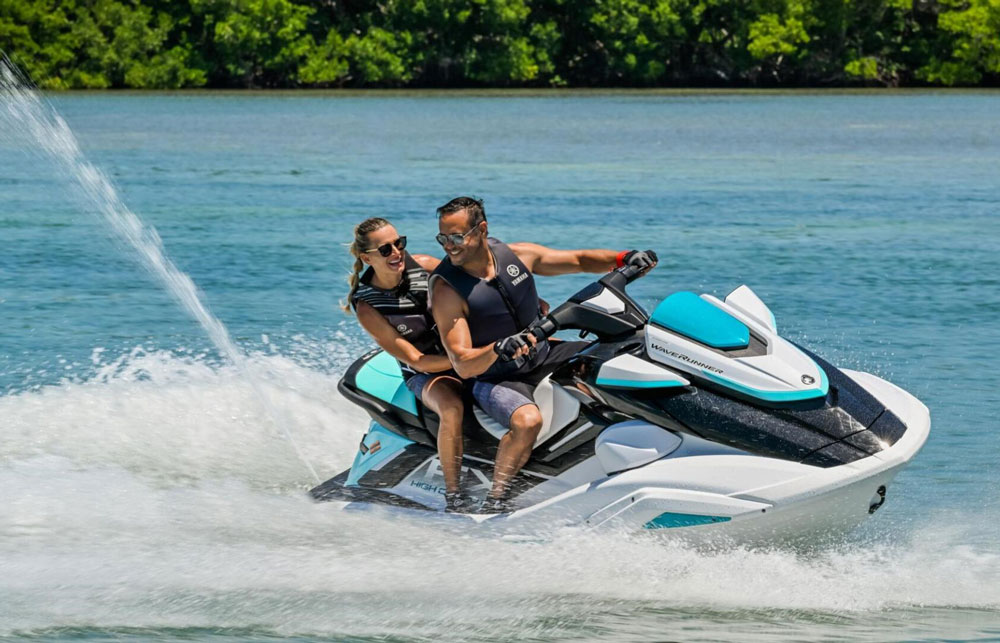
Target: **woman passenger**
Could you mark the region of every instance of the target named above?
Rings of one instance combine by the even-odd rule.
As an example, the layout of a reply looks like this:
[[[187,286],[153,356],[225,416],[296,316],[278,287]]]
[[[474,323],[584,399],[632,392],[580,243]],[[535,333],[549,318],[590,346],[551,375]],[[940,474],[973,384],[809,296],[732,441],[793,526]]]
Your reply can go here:
[[[471,502],[460,491],[460,473],[463,448],[462,425],[464,412],[461,383],[454,372],[442,346],[427,304],[429,274],[440,263],[439,259],[426,255],[405,253],[406,241],[386,219],[376,217],[365,220],[356,226],[350,252],[356,258],[350,279],[347,313],[354,309],[362,326],[386,352],[399,360],[407,388],[440,418],[437,441],[439,457],[446,487],[447,511],[469,511]]]

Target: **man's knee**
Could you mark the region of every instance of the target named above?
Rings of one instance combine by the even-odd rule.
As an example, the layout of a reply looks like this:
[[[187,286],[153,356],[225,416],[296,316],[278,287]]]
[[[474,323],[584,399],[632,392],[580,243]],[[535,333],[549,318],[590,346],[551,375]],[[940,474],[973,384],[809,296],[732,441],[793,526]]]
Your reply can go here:
[[[521,407],[514,412],[511,417],[511,423],[510,430],[516,434],[524,433],[529,434],[533,433],[537,435],[541,428],[543,420],[539,409],[536,405],[530,404]]]
[[[440,423],[460,427],[463,419],[463,410],[460,405],[448,405],[439,408],[438,413]]]
[[[461,418],[464,408],[460,390],[454,382],[445,378],[439,378],[428,383],[423,390],[422,399],[425,404],[438,414],[441,419],[448,417],[448,419]]]

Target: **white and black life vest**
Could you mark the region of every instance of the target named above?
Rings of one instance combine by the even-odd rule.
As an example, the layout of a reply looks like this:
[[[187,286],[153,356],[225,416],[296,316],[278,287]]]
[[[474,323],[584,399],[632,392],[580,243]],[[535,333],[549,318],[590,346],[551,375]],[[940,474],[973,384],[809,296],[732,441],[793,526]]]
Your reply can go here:
[[[418,264],[408,253],[404,253],[404,263],[405,271],[401,282],[395,289],[387,290],[379,288],[370,283],[375,273],[370,266],[360,277],[358,288],[351,298],[350,304],[356,309],[358,301],[363,301],[374,308],[408,341],[424,354],[443,354],[438,334],[428,308],[428,285],[429,273]]]

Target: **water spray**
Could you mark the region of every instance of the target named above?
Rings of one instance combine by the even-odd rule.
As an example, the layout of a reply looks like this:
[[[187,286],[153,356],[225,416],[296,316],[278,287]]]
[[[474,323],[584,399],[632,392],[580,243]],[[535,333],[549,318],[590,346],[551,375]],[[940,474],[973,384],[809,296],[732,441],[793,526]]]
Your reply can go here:
[[[142,266],[154,275],[168,291],[203,328],[219,351],[234,364],[242,378],[249,383],[270,419],[289,443],[316,481],[321,481],[314,469],[302,453],[290,432],[279,419],[277,410],[266,396],[260,381],[251,371],[245,354],[236,346],[223,323],[208,310],[191,278],[177,267],[167,255],[162,241],[154,227],[147,224],[127,207],[105,174],[87,160],[70,128],[54,107],[42,98],[34,85],[4,53],[0,50],[0,99],[5,109],[0,114],[0,120],[8,121],[31,137],[49,159],[53,161],[72,177],[90,204],[96,208],[118,238],[125,242],[139,253]]]

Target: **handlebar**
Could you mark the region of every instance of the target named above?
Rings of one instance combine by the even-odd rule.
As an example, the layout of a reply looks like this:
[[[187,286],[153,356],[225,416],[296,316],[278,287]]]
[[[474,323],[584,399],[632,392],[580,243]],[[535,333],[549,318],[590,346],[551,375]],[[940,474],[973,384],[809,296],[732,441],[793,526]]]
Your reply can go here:
[[[626,283],[630,283],[646,273],[650,268],[645,271],[640,268],[632,266],[622,266],[624,267],[618,268],[613,271],[623,275],[625,277]]]
[[[537,342],[548,339],[565,325],[571,328],[579,328],[581,306],[578,297],[590,298],[604,287],[623,292],[624,286],[648,272],[649,268],[644,269],[632,266],[624,266],[613,270],[557,308],[519,333],[497,341],[494,345],[494,349],[500,361],[507,362],[513,360],[516,353],[530,345],[525,335],[532,335]],[[629,322],[622,320],[616,323],[623,325],[618,331],[627,330]],[[535,347],[531,346],[527,355],[529,359],[535,355]],[[590,294],[582,295],[585,291],[596,288],[597,292]],[[608,316],[605,312],[589,311],[593,314]]]
[[[537,340],[541,341],[549,338],[560,330],[560,326],[554,315],[559,312],[558,308],[529,327],[525,332],[532,334]],[[610,272],[608,276],[612,275],[616,276],[620,275],[626,285],[630,283],[645,274],[649,269],[645,270],[632,266],[623,266]],[[607,280],[607,276],[602,278]]]

